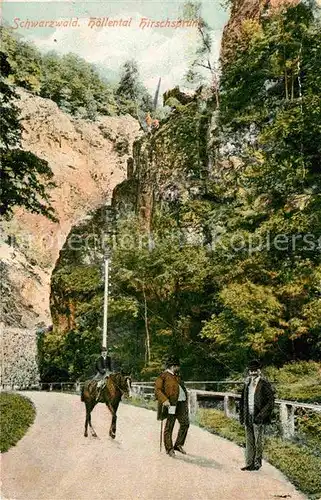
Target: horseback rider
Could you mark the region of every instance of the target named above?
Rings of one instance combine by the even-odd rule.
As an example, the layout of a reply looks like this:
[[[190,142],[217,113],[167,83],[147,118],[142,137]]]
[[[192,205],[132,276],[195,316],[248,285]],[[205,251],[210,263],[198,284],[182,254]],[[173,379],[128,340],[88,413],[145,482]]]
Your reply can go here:
[[[101,354],[99,358],[97,359],[95,367],[97,372],[95,376],[94,375],[94,380],[97,380],[97,388],[100,392],[105,382],[106,378],[110,375],[112,371],[111,366],[111,358],[108,354],[108,351],[106,347],[102,346],[101,350]]]

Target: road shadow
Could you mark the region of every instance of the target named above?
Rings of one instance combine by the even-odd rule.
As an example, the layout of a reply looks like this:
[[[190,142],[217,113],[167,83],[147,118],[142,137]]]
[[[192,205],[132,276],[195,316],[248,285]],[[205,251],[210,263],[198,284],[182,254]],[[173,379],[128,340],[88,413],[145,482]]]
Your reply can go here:
[[[112,442],[114,447],[121,449],[122,449],[123,445],[122,447],[122,442],[117,440],[118,439],[113,439],[109,438],[109,442]]]
[[[215,461],[215,460],[200,456],[188,454],[189,455],[180,455],[176,454],[175,458],[176,460],[180,460],[191,464],[196,465],[201,467],[218,469],[222,469],[222,465]]]
[[[92,436],[91,434],[88,434],[88,437],[84,439],[84,441],[82,442],[86,443],[98,441],[108,441],[108,443],[112,443],[112,446],[117,448],[122,449],[122,442],[117,439],[112,439],[109,435],[101,437],[96,433],[96,436]]]

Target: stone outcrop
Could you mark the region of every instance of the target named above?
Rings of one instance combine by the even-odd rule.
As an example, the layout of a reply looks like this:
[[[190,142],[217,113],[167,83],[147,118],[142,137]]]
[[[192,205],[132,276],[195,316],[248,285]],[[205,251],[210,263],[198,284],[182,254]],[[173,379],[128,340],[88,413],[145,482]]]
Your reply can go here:
[[[211,106],[202,99],[198,99],[198,94],[194,94],[193,98],[179,110],[174,110],[167,121],[163,122],[158,130],[146,135],[135,141],[133,155],[133,166],[130,161],[129,176],[114,189],[113,202],[121,214],[131,211],[139,214],[147,230],[151,230],[152,219],[156,208],[160,208],[169,203],[178,205],[197,194],[203,185],[203,179],[208,176],[208,133],[211,123]],[[175,89],[175,95],[180,95],[179,89]],[[187,149],[185,141],[190,141]],[[194,138],[191,142],[188,138]]]
[[[0,340],[1,346],[1,362],[2,382],[5,387],[9,385],[9,389],[16,387],[20,388],[24,388],[36,386],[39,382],[39,378],[37,362],[37,338],[33,329],[24,329],[5,327]]]
[[[84,219],[92,211],[110,201],[114,187],[126,178],[127,160],[132,154],[132,145],[135,138],[140,134],[138,122],[130,116],[102,117],[94,123],[72,117],[62,112],[54,102],[33,95],[21,90],[19,103],[23,128],[23,148],[32,152],[48,162],[54,174],[55,187],[51,193],[52,204],[60,222],[55,223],[40,215],[30,213],[20,208],[16,210],[12,219],[2,224],[2,241],[0,250],[1,262],[2,292],[3,298],[1,316],[2,335],[6,338],[6,332],[8,328],[20,329],[22,338],[25,331],[35,331],[36,327],[51,324],[49,303],[51,274],[63,245],[72,227]],[[14,350],[15,341],[7,343]]]

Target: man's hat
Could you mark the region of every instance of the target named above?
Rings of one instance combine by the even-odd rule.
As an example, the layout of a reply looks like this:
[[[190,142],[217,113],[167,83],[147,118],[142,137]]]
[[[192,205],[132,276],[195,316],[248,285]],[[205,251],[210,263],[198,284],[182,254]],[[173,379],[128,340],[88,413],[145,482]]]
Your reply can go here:
[[[104,346],[102,346],[101,349],[101,351],[106,351],[107,353],[107,348]]]
[[[180,362],[178,357],[174,356],[169,356],[166,361],[166,367],[175,366],[173,365],[180,366]]]
[[[257,370],[262,368],[262,363],[258,360],[252,360],[249,362],[248,369],[251,370]]]

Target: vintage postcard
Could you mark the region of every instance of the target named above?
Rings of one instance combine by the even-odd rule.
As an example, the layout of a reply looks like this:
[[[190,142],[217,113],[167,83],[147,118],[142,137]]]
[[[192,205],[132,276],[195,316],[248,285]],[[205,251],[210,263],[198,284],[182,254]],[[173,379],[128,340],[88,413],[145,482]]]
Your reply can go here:
[[[1,394],[1,497],[5,500],[230,500],[321,499],[321,61],[321,5],[319,0],[38,0],[3,0],[1,40],[1,244]]]

